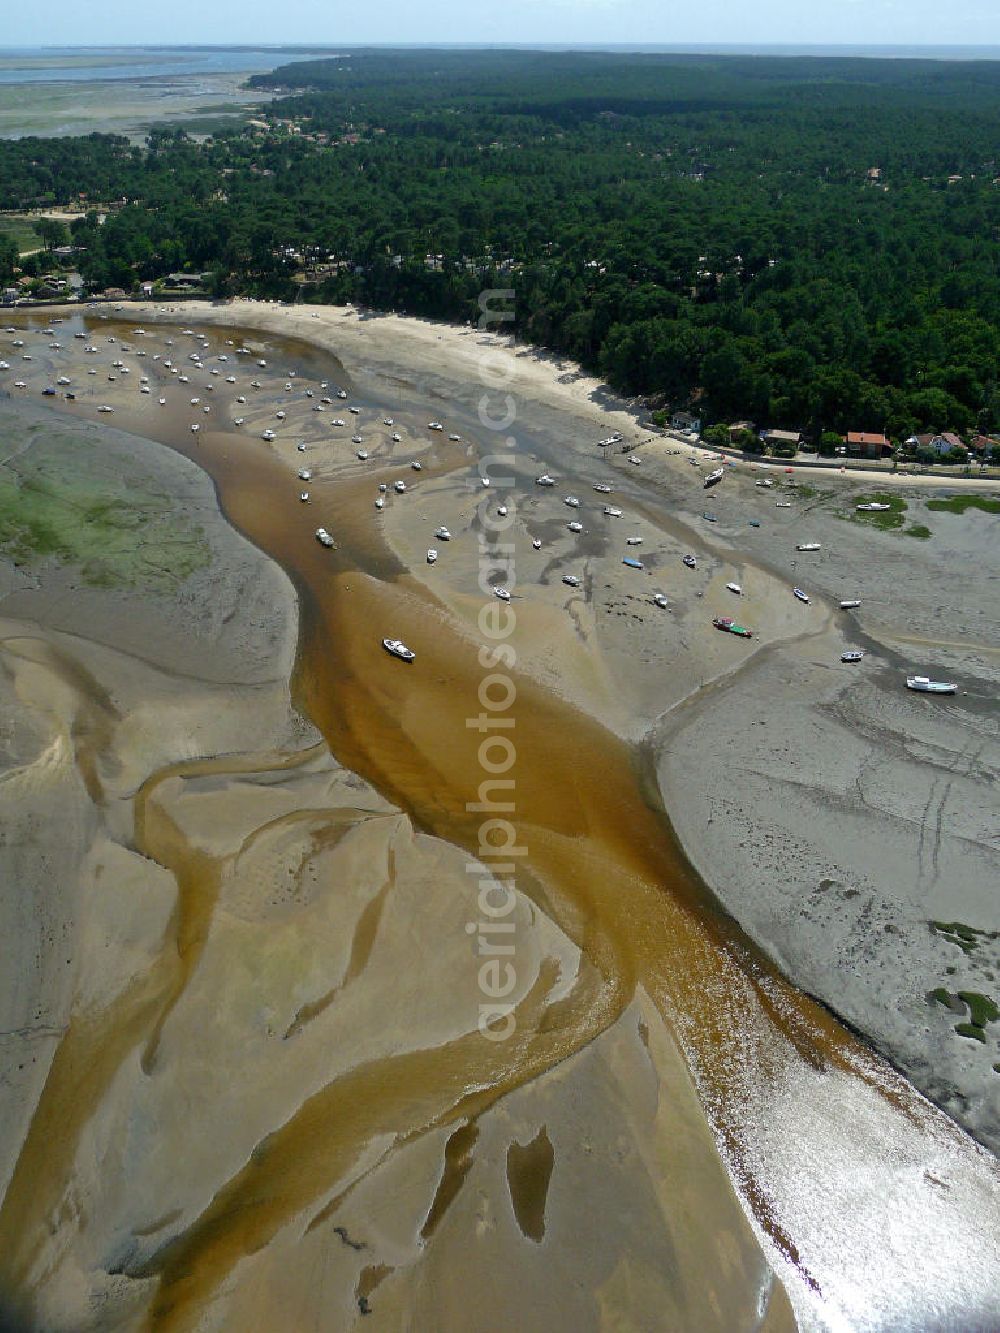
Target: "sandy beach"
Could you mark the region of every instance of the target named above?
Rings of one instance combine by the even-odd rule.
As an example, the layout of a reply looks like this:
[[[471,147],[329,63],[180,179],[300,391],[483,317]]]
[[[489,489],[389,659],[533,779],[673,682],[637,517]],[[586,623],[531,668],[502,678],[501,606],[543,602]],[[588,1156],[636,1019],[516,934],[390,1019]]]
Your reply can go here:
[[[4,879],[24,887],[0,901],[11,949],[1,1001],[9,1077],[1,1103],[3,1292],[37,1327],[209,1329],[352,1326],[372,1310],[378,1327],[496,1328],[596,1328],[990,1328],[1000,1239],[996,1161],[912,1090],[996,1151],[997,1025],[979,1042],[954,1032],[964,1013],[927,997],[938,988],[997,997],[996,689],[1000,668],[997,515],[928,510],[932,478],[893,481],[925,539],[859,521],[853,504],[871,478],[796,477],[739,463],[707,494],[690,446],[644,433],[632,413],[576,369],[480,333],[356,311],[234,304],[107,311],[22,335],[34,359],[2,374],[3,472],[84,520],[47,553],[1,561]],[[490,584],[511,590],[519,697],[537,732],[518,736],[531,871],[516,892],[518,1038],[498,1052],[480,1036],[463,803],[471,772],[462,746],[435,733],[458,727]],[[630,786],[666,809],[685,855],[761,955],[688,889],[664,894]],[[390,625],[418,651],[419,676],[369,653]],[[947,700],[914,697],[901,684],[910,668],[959,682]],[[763,958],[863,1034],[887,1064],[769,972]],[[60,368],[76,394],[54,414],[39,395]],[[638,444],[639,466],[595,448],[614,429]],[[484,429],[481,399],[514,405],[509,432]],[[480,539],[502,503],[511,551]],[[750,643],[712,628],[722,614],[753,626]],[[323,521],[339,540],[333,564],[311,533]],[[187,327],[212,333],[197,363]],[[86,537],[113,507],[116,533]],[[124,342],[130,377],[108,369]],[[504,387],[483,385],[487,353]]]

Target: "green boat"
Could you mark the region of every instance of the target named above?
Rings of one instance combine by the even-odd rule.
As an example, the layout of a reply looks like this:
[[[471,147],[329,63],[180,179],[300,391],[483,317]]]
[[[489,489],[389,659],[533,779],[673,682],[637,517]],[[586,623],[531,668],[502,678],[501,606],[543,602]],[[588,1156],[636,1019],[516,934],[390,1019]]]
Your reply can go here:
[[[714,627],[718,629],[735,635],[739,637],[752,638],[752,632],[749,628],[739,625],[730,618],[726,617],[718,617],[712,620]]]

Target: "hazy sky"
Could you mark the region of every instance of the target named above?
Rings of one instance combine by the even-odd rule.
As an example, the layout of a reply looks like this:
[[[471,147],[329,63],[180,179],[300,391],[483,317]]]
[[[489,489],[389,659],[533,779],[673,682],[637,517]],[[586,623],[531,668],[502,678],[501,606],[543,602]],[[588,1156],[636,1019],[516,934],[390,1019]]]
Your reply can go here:
[[[52,0],[32,5],[3,0],[4,16],[0,39],[3,46],[44,44],[239,43],[296,43],[531,42],[674,43],[1000,44],[1000,0],[419,0],[380,0],[376,4],[338,3],[334,0],[165,0],[159,4],[100,4],[93,0]]]

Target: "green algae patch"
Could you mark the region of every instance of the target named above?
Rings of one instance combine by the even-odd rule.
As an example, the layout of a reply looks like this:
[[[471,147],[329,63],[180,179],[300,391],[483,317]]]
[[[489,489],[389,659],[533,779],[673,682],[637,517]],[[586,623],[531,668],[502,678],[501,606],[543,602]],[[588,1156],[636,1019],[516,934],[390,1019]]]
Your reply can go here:
[[[210,550],[203,531],[164,490],[149,481],[106,468],[90,468],[82,452],[79,462],[67,460],[65,452],[55,458],[42,442],[0,465],[0,554],[29,569],[51,561],[78,569],[83,581],[94,586],[169,591],[210,561]]]
[[[935,499],[927,501],[926,508],[931,511],[946,512],[961,514],[970,508],[993,514],[1000,514],[1000,499],[992,498],[981,495],[958,495],[943,499]]]

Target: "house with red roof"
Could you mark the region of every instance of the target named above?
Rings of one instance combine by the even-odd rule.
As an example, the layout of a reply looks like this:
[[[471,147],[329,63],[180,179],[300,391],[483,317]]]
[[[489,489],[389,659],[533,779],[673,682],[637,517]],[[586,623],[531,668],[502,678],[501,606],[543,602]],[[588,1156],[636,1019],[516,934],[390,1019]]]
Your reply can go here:
[[[892,453],[892,447],[891,443],[884,433],[862,432],[848,432],[844,440],[848,456],[879,459]]]

